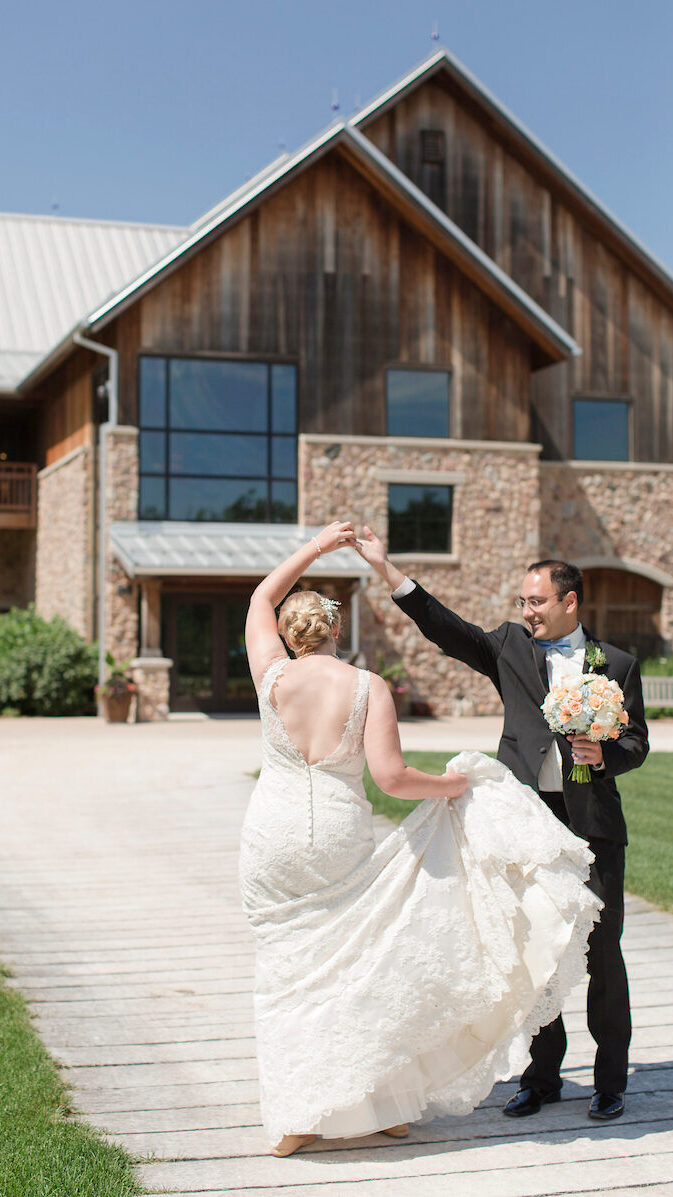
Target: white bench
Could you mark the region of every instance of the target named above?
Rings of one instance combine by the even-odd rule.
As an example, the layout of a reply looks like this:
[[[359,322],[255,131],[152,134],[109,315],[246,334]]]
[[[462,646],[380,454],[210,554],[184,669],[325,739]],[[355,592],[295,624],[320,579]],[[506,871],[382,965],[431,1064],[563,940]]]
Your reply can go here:
[[[643,676],[642,681],[644,704],[651,707],[673,707],[673,676]]]

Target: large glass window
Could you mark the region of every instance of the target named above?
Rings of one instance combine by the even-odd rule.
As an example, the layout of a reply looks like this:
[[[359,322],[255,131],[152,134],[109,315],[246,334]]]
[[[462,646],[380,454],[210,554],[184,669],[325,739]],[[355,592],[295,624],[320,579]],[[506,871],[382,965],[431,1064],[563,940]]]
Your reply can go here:
[[[139,516],[144,519],[207,520],[242,522],[295,522],[297,511],[297,422],[296,369],[293,365],[192,358],[141,357],[139,361],[140,484]]]
[[[447,553],[451,551],[452,487],[446,486],[391,484],[388,488],[388,503],[389,519],[388,546],[391,553],[414,552],[432,552]]]
[[[574,458],[584,460],[630,460],[629,415],[629,403],[621,400],[584,399],[578,398],[573,401],[574,421]]]
[[[449,372],[436,370],[391,369],[386,372],[386,431],[389,436],[448,437],[450,426],[449,395]]]

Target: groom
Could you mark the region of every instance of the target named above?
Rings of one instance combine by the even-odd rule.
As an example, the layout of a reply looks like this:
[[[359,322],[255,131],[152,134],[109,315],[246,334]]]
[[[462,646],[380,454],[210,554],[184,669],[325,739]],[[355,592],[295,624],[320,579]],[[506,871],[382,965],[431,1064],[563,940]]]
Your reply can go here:
[[[490,631],[464,621],[389,562],[382,542],[366,527],[366,538],[357,545],[362,555],[391,587],[393,600],[446,655],[461,661],[490,678],[503,700],[505,722],[497,756],[522,782],[534,788],[556,817],[587,842],[595,857],[588,884],[605,904],[599,921],[589,937],[587,1014],[589,1030],[597,1045],[594,1074],[595,1090],[588,1109],[589,1117],[607,1121],[623,1114],[631,1027],[628,986],[620,945],[623,922],[623,888],[626,829],[614,777],[642,765],[648,749],[639,667],[634,657],[609,644],[596,641],[579,623],[579,608],[583,598],[582,571],[567,563],[548,559],[528,566],[516,603],[528,628],[509,621]],[[586,737],[553,735],[539,709],[550,686],[569,675],[579,676],[594,659],[595,671],[619,682],[630,723],[619,739],[595,744]],[[543,1104],[560,1101],[560,1070],[567,1043],[561,1015],[532,1039],[531,1063],[522,1075],[518,1090],[502,1111],[513,1118],[536,1114]],[[579,783],[568,780],[574,761],[592,766],[591,783]]]

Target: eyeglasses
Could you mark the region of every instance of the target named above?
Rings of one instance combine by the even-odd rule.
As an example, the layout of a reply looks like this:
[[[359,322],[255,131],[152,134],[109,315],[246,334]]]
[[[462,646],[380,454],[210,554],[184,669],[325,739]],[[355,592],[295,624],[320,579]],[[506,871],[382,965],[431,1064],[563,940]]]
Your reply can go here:
[[[544,597],[539,597],[525,598],[521,596],[517,596],[514,600],[514,605],[517,609],[522,610],[527,606],[536,611],[542,608],[554,599],[560,600],[564,596],[557,593]]]

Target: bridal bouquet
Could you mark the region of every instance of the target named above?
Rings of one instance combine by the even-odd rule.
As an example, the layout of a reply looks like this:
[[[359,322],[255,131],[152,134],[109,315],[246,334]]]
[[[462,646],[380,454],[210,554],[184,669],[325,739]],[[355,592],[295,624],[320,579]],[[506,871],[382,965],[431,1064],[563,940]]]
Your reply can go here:
[[[584,735],[594,742],[618,738],[622,729],[630,722],[628,714],[623,707],[624,695],[617,682],[593,673],[586,673],[551,688],[541,708],[551,731],[575,735]],[[586,783],[591,779],[590,765],[574,763],[569,780]]]

